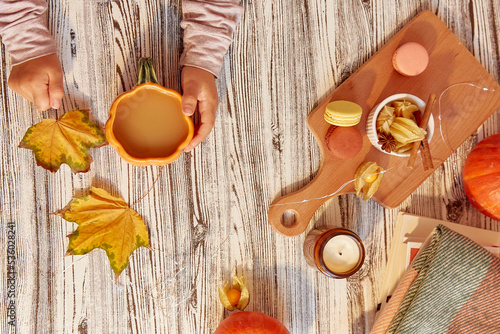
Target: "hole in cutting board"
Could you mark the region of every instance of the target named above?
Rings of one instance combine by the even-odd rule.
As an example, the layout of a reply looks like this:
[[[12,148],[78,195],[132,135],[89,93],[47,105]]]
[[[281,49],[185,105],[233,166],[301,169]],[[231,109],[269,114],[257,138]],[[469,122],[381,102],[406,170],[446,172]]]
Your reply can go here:
[[[289,209],[284,212],[282,216],[281,222],[283,226],[290,227],[296,225],[297,221],[298,214],[295,210],[291,210]]]

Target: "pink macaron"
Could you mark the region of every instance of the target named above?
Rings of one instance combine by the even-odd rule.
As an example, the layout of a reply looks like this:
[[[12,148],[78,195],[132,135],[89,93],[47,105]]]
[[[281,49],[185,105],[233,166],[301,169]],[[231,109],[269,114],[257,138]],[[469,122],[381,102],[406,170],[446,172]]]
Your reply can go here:
[[[425,47],[415,42],[408,42],[398,47],[396,51],[394,52],[392,61],[394,67],[396,71],[405,76],[415,76],[421,74],[426,68],[429,62],[429,56],[427,51]]]

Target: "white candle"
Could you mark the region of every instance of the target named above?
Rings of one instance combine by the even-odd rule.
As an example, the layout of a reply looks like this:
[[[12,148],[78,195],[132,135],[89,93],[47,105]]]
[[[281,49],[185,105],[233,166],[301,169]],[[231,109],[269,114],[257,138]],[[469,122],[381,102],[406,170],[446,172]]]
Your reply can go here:
[[[338,235],[331,238],[326,244],[323,250],[323,259],[326,267],[335,273],[344,273],[349,271],[356,267],[359,262],[361,254],[360,248],[358,242],[353,238],[347,235]]]

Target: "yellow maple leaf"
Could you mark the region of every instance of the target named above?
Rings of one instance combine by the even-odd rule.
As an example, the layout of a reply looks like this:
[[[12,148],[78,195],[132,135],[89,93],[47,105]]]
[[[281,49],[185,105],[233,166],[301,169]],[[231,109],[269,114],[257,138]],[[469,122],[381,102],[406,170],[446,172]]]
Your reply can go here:
[[[90,165],[92,158],[89,153],[90,147],[100,147],[106,143],[105,135],[99,126],[89,120],[89,110],[73,110],[62,115],[58,120],[52,119],[45,119],[29,128],[25,134],[19,146],[21,148],[31,149],[34,153],[38,165],[54,173],[59,169],[61,164],[65,163],[71,168],[74,173],[82,172],[86,172],[90,169]]]
[[[127,267],[130,255],[138,248],[142,246],[149,248],[148,233],[141,216],[135,211],[121,198],[112,196],[106,191],[100,188],[92,187],[90,195],[72,200],[64,209],[54,213],[67,221],[77,223],[78,227],[72,234],[68,235],[69,243],[66,255],[85,255],[97,247],[105,250],[117,280],[121,272]]]

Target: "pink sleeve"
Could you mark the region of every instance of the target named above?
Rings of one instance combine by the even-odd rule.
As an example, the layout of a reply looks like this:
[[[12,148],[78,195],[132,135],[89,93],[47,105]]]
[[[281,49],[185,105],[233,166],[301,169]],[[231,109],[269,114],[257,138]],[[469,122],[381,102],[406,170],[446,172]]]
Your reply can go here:
[[[35,58],[54,53],[56,52],[56,46],[54,40],[47,29],[45,13],[47,9],[47,5],[45,0],[0,0],[0,35],[5,46],[11,57],[12,64],[15,65],[26,61]]]
[[[227,51],[232,41],[232,35],[243,11],[243,7],[240,5],[239,0],[182,0],[183,19],[180,26],[184,29],[184,49],[180,61],[180,66],[191,66],[201,68],[210,72],[217,77],[222,66],[223,58]]]

